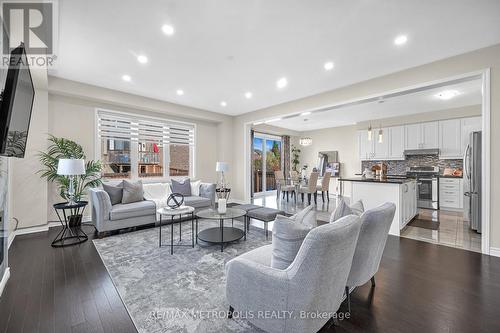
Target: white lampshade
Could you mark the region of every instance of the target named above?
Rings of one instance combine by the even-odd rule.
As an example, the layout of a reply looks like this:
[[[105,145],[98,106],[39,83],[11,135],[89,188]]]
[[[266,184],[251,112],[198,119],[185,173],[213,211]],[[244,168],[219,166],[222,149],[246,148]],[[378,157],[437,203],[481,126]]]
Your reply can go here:
[[[216,165],[216,172],[227,172],[229,168],[228,163],[224,162],[217,162]]]
[[[73,175],[82,175],[86,173],[85,170],[85,163],[83,159],[60,159],[58,163],[57,174],[60,175],[64,175],[68,176]]]

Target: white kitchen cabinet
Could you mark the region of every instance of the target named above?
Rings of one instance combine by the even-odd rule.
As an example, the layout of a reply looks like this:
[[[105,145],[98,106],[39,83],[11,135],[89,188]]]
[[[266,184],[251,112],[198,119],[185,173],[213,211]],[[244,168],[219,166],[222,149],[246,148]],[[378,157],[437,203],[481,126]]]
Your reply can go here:
[[[371,142],[368,138],[368,132],[366,131],[358,131],[358,155],[361,161],[362,160],[370,160],[372,159],[374,154],[373,141],[373,136]]]
[[[401,204],[402,208],[400,223],[400,229],[401,229],[414,218],[417,214],[417,188],[416,181],[409,181],[401,185]]]
[[[405,149],[411,150],[416,149],[429,149],[438,148],[439,144],[439,129],[438,122],[427,122],[425,123],[413,124],[405,126]]]
[[[392,160],[404,160],[405,158],[404,154],[405,144],[405,130],[404,126],[397,126],[388,128],[389,140],[389,158]]]
[[[426,122],[428,123],[423,123],[421,124],[422,136],[422,147],[420,148],[427,149],[431,149],[438,148],[439,146],[439,129],[438,122]]]
[[[461,134],[462,130],[461,123],[462,123],[460,119],[453,119],[449,120],[439,121],[439,147],[440,153],[439,157],[442,159],[458,159],[462,158],[462,147]]]
[[[419,124],[414,124],[410,125],[406,125],[405,128],[405,149],[411,150],[414,149],[420,149],[421,143],[421,125]]]
[[[390,158],[389,157],[389,149],[391,138],[390,131],[386,128],[382,128],[382,142],[379,142],[379,139],[378,134],[379,130],[374,131],[375,135],[373,139],[374,143],[374,145],[373,158],[377,160]]]
[[[469,142],[470,133],[476,131],[481,131],[482,129],[482,117],[478,116],[480,117],[474,117],[462,118],[461,121],[461,157],[462,157]]]
[[[446,210],[447,209],[458,210],[463,209],[463,180],[460,178],[440,178],[439,185],[439,197],[440,209]]]

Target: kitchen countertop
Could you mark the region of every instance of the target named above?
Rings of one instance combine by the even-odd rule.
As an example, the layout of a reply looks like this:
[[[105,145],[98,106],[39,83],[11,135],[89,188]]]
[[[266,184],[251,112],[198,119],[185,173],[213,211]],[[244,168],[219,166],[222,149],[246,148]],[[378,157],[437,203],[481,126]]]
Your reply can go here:
[[[401,184],[409,182],[415,180],[412,178],[383,178],[385,179],[373,178],[374,179],[360,177],[357,177],[353,178],[340,178],[339,181],[343,181],[362,182],[376,183],[389,184]]]
[[[449,176],[441,175],[438,177],[443,178],[455,178],[460,179],[464,177],[462,176]]]

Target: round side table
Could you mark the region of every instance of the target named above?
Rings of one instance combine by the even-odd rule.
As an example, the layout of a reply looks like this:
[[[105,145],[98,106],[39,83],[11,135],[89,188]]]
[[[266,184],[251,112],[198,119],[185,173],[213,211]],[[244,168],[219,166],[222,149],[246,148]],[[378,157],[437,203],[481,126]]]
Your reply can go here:
[[[162,225],[170,225],[171,228],[170,243],[171,254],[173,254],[173,250],[174,246],[190,246],[194,248],[194,229],[195,211],[194,207],[188,206],[183,206],[176,208],[162,208],[157,210],[157,212],[160,216],[159,231],[159,247],[162,248]],[[183,239],[181,238],[182,232],[182,215],[189,216],[191,219],[191,230],[192,236],[191,245],[179,244],[174,244],[173,238],[174,236],[174,224],[179,222],[179,242]],[[177,215],[178,220],[174,220]],[[167,219],[163,219],[164,216]]]
[[[88,240],[88,236],[84,232],[81,227],[81,222],[75,224],[73,219],[83,215],[84,210],[88,203],[87,201],[79,201],[74,204],[71,204],[67,202],[54,204],[53,206],[60,221],[63,228],[51,243],[52,247],[62,247],[80,244]]]

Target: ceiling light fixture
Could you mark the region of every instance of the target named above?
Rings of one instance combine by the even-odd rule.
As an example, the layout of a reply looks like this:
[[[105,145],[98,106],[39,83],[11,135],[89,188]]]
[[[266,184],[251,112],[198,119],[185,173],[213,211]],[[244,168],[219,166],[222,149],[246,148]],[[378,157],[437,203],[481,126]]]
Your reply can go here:
[[[383,131],[381,127],[381,124],[379,129],[378,136],[378,143],[383,143]]]
[[[122,76],[122,80],[126,82],[131,82],[131,76],[126,74]]]
[[[312,138],[308,137],[303,137],[299,139],[299,144],[302,146],[310,146],[312,143]]]
[[[252,98],[253,95],[252,92],[247,92],[243,95],[248,99]]]
[[[162,30],[165,35],[169,36],[173,35],[175,31],[173,26],[166,24],[162,26]]]
[[[286,77],[282,77],[284,78],[280,78],[276,83],[277,88],[281,89],[284,88],[288,85],[288,82]]]
[[[227,105],[228,104],[224,101],[221,101],[220,104],[222,107],[226,107]]]
[[[460,94],[457,90],[445,90],[435,95],[435,97],[444,100],[448,100],[453,98]]]
[[[138,57],[137,55],[137,61],[142,64],[146,64],[148,61],[148,60],[147,56],[143,55],[139,55]]]
[[[184,91],[180,89],[179,88],[176,92],[176,94],[180,96],[184,95]]]
[[[334,67],[334,63],[330,61],[328,63],[327,61],[324,65],[324,69],[327,71],[329,71],[333,69]]]
[[[372,137],[373,133],[372,132],[372,128],[371,123],[368,128],[367,134],[368,136],[368,141],[372,141]]]
[[[400,46],[406,44],[408,40],[408,37],[405,35],[398,35],[394,40],[394,44],[398,46]]]
[[[311,112],[307,111],[309,112],[304,112],[299,115],[303,116],[306,116],[311,114]]]

